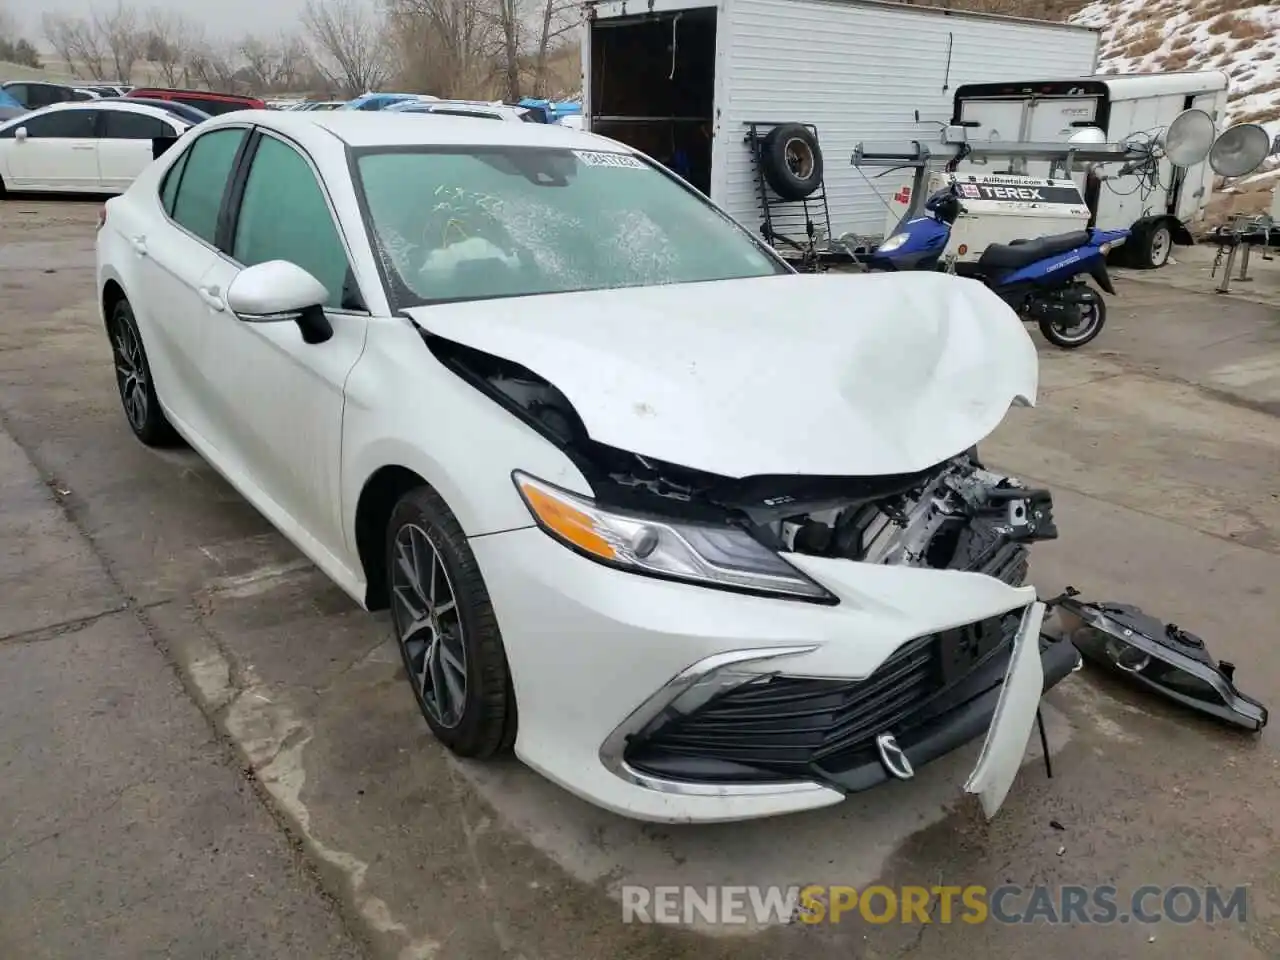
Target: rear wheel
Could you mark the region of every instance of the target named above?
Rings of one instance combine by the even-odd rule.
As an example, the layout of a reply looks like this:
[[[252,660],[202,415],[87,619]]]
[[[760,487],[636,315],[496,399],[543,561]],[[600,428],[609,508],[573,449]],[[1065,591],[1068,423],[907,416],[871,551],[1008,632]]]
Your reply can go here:
[[[1040,319],[1039,326],[1041,333],[1050,343],[1065,349],[1073,349],[1083,346],[1098,336],[1106,322],[1106,305],[1101,295],[1096,295],[1090,303],[1082,304],[1080,319],[1071,323],[1058,320]]]
[[[119,395],[129,425],[136,437],[147,446],[163,447],[180,444],[180,438],[166,417],[158,401],[148,361],[130,304],[124,298],[114,305],[108,323],[108,331],[111,343]]]
[[[455,754],[484,759],[509,748],[514,743],[517,720],[515,699],[500,631],[479,567],[459,523],[441,497],[425,485],[405,493],[394,509],[386,532],[386,558],[393,627],[414,696],[432,732]]]

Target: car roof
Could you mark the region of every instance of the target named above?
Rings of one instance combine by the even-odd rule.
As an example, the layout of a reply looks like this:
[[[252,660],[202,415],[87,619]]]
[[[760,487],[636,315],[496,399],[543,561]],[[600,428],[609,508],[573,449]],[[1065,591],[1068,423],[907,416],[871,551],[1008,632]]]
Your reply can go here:
[[[68,89],[75,89],[72,85],[50,81],[38,80],[12,80],[3,82],[2,86],[6,87],[16,85],[22,85],[29,86],[33,85],[40,86],[47,86]]]
[[[28,120],[38,115],[55,112],[89,110],[100,111],[107,110],[137,113],[165,120],[177,121],[187,126],[193,125],[188,120],[163,109],[145,104],[131,103],[125,99],[113,100],[100,99],[85,101],[65,101],[37,108],[16,119]]]
[[[487,112],[494,115],[519,115],[529,112],[530,108],[488,101],[456,100],[434,100],[430,101],[410,101],[403,104],[398,104],[391,108],[400,112],[419,112],[442,111],[453,109]]]
[[[250,122],[295,138],[314,143],[317,134],[326,133],[353,147],[392,146],[536,146],[588,150],[603,150],[632,154],[637,153],[626,145],[586,132],[549,124],[477,122],[473,119],[441,114],[430,124],[385,111],[237,111],[205,122],[200,129]]]
[[[144,98],[149,94],[164,94],[194,98],[238,102],[261,102],[258,98],[245,95],[175,88],[153,87],[134,87],[128,92],[136,98]]]
[[[196,107],[177,101],[160,98],[118,96],[106,98],[100,101],[129,106],[149,106],[169,112],[177,110],[188,110],[197,113],[205,113]]]

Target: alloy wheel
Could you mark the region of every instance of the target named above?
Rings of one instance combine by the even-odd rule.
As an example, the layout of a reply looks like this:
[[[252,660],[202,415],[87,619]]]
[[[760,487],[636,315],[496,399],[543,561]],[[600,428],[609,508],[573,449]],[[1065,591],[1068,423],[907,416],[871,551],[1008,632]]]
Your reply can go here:
[[[147,374],[140,341],[132,326],[127,321],[121,321],[116,324],[113,347],[118,387],[126,414],[132,427],[137,431],[143,430],[147,420],[148,408]]]
[[[454,589],[441,556],[422,527],[406,523],[397,532],[394,543],[394,560],[391,578],[392,613],[404,660],[422,707],[434,722],[445,728],[455,728],[461,721],[465,710],[467,691],[467,657],[460,614]]]

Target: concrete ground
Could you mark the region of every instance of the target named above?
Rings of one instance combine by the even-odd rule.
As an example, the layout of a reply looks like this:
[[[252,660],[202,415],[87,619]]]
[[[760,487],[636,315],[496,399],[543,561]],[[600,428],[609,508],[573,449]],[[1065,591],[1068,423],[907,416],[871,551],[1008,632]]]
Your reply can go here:
[[[710,828],[661,827],[624,821],[571,798],[513,762],[479,766],[448,758],[417,715],[384,619],[357,610],[191,452],[153,453],[132,440],[117,401],[107,345],[95,316],[92,271],[93,203],[9,200],[0,213],[0,957],[606,958],[1009,958],[1197,956],[1262,960],[1280,955],[1280,758],[1273,729],[1256,738],[1225,730],[1083,670],[1047,698],[1055,777],[1029,762],[996,821],[984,825],[958,800],[975,746],[928,766],[912,784],[893,784],[812,815]],[[1280,686],[1280,428],[1280,313],[1276,307],[1145,277],[1122,281],[1101,339],[1075,354],[1044,348],[1040,407],[1016,412],[982,450],[988,462],[1054,489],[1062,539],[1036,547],[1032,576],[1046,595],[1072,583],[1093,597],[1130,600],[1207,637],[1215,654],[1238,663],[1242,687],[1274,705]],[[627,883],[866,884],[877,879],[890,884],[1111,884],[1126,892],[1146,884],[1249,885],[1248,923],[1082,926],[846,924],[727,932],[621,923],[620,888]]]

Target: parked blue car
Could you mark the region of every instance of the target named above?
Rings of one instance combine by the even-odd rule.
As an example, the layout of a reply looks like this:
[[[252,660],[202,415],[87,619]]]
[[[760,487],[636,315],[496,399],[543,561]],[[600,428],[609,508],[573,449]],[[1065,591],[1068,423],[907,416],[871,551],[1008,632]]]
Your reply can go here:
[[[337,109],[342,110],[353,110],[376,111],[381,110],[393,104],[405,101],[421,99],[417,94],[395,93],[368,93],[351,100]]]

